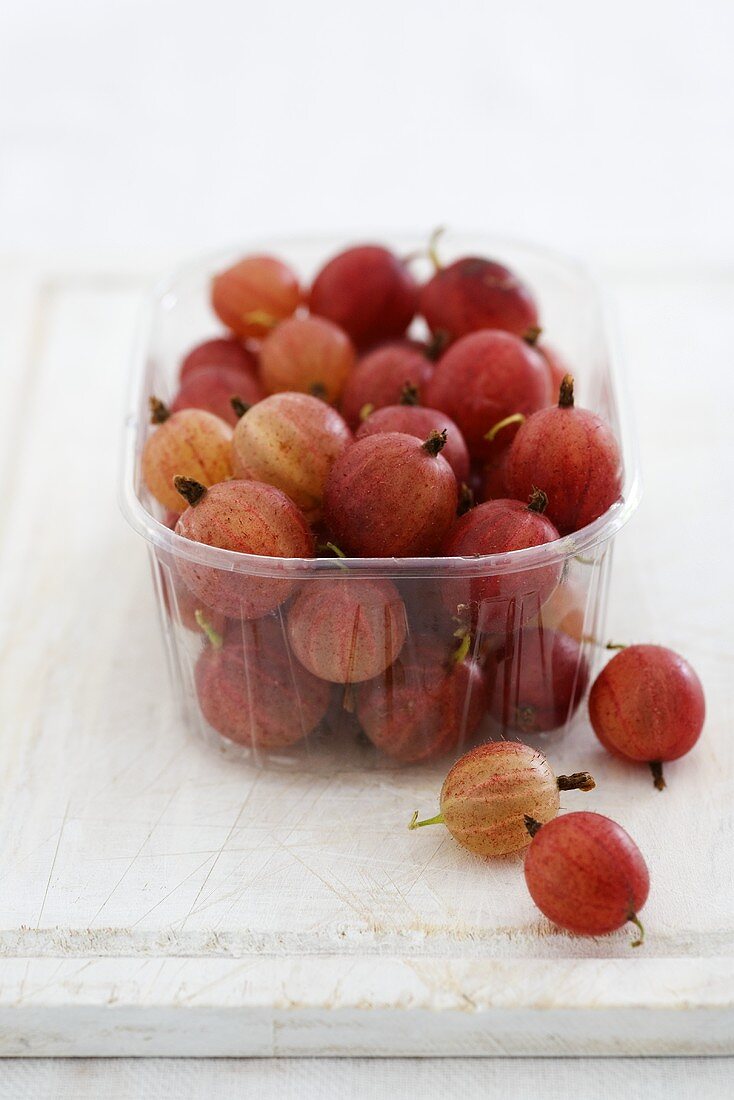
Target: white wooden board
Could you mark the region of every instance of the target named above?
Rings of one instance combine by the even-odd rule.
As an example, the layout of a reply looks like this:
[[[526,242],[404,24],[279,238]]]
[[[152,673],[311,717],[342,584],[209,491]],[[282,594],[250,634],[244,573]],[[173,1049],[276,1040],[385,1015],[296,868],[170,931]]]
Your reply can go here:
[[[0,278],[0,444],[5,458],[0,579],[0,1054],[669,1054],[734,1052],[734,761],[730,689],[734,643],[729,471],[732,467],[730,326],[734,280],[615,277],[633,397],[638,414],[647,493],[639,514],[618,542],[609,629],[616,638],[659,641],[684,651],[703,677],[710,707],[706,733],[694,755],[669,769],[669,789],[657,794],[646,776],[606,757],[582,721],[572,736],[548,750],[559,771],[588,767],[599,779],[596,793],[567,797],[567,807],[596,809],[620,820],[638,840],[650,863],[653,885],[645,916],[647,944],[633,952],[627,932],[596,940],[570,938],[539,918],[525,891],[519,857],[487,864],[461,853],[442,830],[406,831],[412,809],[434,809],[441,769],[361,771],[317,765],[295,772],[254,771],[187,739],[171,697],[144,548],[120,519],[116,503],[119,427],[125,403],[127,356],[144,280],[131,274],[11,270]]]

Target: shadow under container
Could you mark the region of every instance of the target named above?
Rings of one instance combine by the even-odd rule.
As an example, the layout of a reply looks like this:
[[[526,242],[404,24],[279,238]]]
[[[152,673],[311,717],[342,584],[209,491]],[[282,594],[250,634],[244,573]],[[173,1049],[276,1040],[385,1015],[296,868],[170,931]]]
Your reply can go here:
[[[619,363],[596,285],[577,264],[544,250],[477,235],[450,235],[441,241],[445,263],[461,255],[489,255],[515,269],[538,295],[544,331],[575,377],[578,404],[596,411],[610,423],[623,449],[623,498],[587,528],[541,547],[477,558],[343,559],[274,559],[234,553],[191,542],[175,534],[141,480],[141,454],[150,431],[147,399],[153,394],[168,401],[176,390],[179,361],[192,346],[216,334],[219,326],[209,307],[210,276],[248,252],[273,252],[292,264],[306,284],[321,264],[345,244],[336,239],[251,241],[233,253],[212,257],[187,266],[157,289],[148,305],[135,350],[132,409],[127,422],[122,498],[126,519],[147,540],[173,687],[190,730],[220,746],[256,761],[294,765],[316,756],[328,764],[422,763],[441,756],[454,757],[474,743],[493,737],[561,736],[579,711],[603,638],[613,539],[639,503],[640,480],[629,409],[622,396]],[[386,242],[399,253],[416,253],[425,242],[407,236]],[[236,596],[218,608],[201,597],[222,587]],[[250,618],[253,591],[268,612]]]

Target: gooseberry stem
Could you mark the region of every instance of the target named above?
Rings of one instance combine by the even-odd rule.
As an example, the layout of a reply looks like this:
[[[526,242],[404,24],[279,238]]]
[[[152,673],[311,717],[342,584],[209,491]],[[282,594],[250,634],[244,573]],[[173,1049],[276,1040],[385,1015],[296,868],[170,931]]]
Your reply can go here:
[[[589,791],[594,789],[596,785],[595,781],[589,772],[579,772],[567,776],[563,775],[557,777],[557,785],[559,790],[563,791],[574,790]]]
[[[524,817],[524,823],[527,831],[533,839],[542,826],[537,820],[526,814]]]
[[[418,811],[415,811],[409,824],[408,828],[412,830],[424,826],[444,823],[444,817],[442,813],[439,813],[430,819],[418,820]]]
[[[461,516],[473,508],[475,502],[473,489],[465,483],[463,481],[460,486],[457,509],[457,515]]]
[[[542,332],[542,328],[538,326],[530,326],[523,336],[523,340],[531,346],[534,346],[537,342]]]
[[[371,403],[367,403],[363,405],[359,412],[359,420],[362,421],[366,420],[375,410],[375,405]]]
[[[528,509],[538,514],[543,514],[547,508],[548,502],[548,498],[546,493],[534,486],[529,498]]]
[[[195,479],[176,474],[173,479],[173,483],[174,487],[190,506],[195,506],[204,496],[207,492],[207,488]]]
[[[311,384],[309,391],[311,395],[322,400],[326,399],[327,393],[326,386],[321,382],[318,381]]]
[[[160,424],[165,422],[171,415],[170,411],[163,401],[154,396],[149,397],[150,421],[153,424]]]
[[[433,230],[429,238],[427,254],[436,271],[441,270],[442,264],[438,255],[437,247],[440,239],[446,231],[446,226],[439,226]]]
[[[663,774],[663,766],[661,761],[653,761],[649,764],[653,777],[655,788],[660,791],[665,790],[666,784]]]
[[[526,418],[524,414],[520,413],[516,413],[506,417],[493,425],[484,437],[487,441],[492,442],[500,431],[513,424],[522,424]]]
[[[435,362],[439,359],[449,342],[449,335],[443,330],[436,330],[432,335],[430,342],[425,351],[425,355],[430,361]]]
[[[609,650],[622,650],[628,647],[627,646],[626,643],[615,643],[610,641],[606,644],[605,648]]]
[[[278,322],[276,317],[263,310],[254,310],[245,314],[244,319],[247,324],[255,324],[270,329],[274,328]]]
[[[222,635],[214,629],[214,627],[209,623],[200,609],[196,609],[194,615],[196,623],[206,636],[209,642],[214,649],[221,649],[224,643]]]
[[[629,917],[628,920],[638,928],[640,934],[636,939],[631,942],[631,947],[635,948],[643,945],[645,937],[645,930],[643,925],[636,913],[632,912]]]
[[[237,417],[240,418],[251,408],[252,405],[245,403],[239,396],[235,395],[230,398],[230,404]]]
[[[441,452],[445,446],[447,441],[447,430],[438,431],[434,429],[430,433],[428,437],[422,446],[432,457],[436,457]]]
[[[562,408],[572,408],[574,405],[574,380],[572,375],[566,374],[563,378],[560,385],[558,406]]]
[[[409,406],[415,406],[419,404],[419,395],[418,388],[412,381],[407,381],[401,390],[400,405]]]
[[[471,645],[471,635],[469,631],[466,631],[461,634],[459,643],[452,655],[452,659],[454,663],[459,664],[468,656]]]

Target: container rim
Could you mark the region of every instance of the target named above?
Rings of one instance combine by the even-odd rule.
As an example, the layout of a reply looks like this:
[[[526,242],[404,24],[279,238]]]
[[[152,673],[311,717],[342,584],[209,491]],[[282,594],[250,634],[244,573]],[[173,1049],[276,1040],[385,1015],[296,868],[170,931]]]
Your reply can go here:
[[[122,470],[119,497],[122,513],[131,527],[157,549],[172,556],[212,568],[268,578],[301,577],[305,574],[339,576],[354,574],[365,577],[395,579],[426,576],[445,576],[464,578],[534,569],[578,556],[591,555],[618,532],[635,513],[643,493],[635,430],[627,392],[617,327],[607,294],[601,291],[600,281],[587,265],[550,248],[536,246],[516,239],[457,230],[450,236],[487,245],[487,250],[518,249],[568,268],[584,279],[596,300],[602,332],[606,340],[610,367],[610,385],[619,416],[624,475],[621,499],[590,524],[576,532],[546,544],[500,554],[468,557],[350,558],[279,558],[246,554],[197,543],[175,533],[149,513],[136,492],[136,444],[140,423],[140,394],[145,379],[148,349],[157,312],[184,275],[205,265],[222,264],[241,249],[234,248],[208,253],[178,266],[154,283],[143,304],[132,348],[128,411],[124,424]],[[337,247],[348,239],[388,239],[412,234],[383,233],[308,235],[269,239],[267,248],[287,252],[288,246]],[[266,242],[250,241],[241,246],[242,251],[263,247]]]

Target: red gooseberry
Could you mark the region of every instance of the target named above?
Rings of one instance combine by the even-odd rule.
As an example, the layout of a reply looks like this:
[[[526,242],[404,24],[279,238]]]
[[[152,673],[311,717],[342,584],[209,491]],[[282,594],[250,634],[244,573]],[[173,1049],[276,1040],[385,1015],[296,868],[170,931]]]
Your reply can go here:
[[[535,486],[541,484],[549,499],[548,515],[562,535],[577,531],[595,520],[620,498],[622,470],[621,453],[615,437],[608,425],[597,414],[574,406],[573,379],[568,374],[561,385],[558,405],[533,413],[521,426],[513,440],[508,457],[505,476],[511,495],[521,499]]]
[[[355,355],[351,340],[341,328],[324,318],[310,316],[289,318],[278,325],[263,341],[260,351],[260,377],[268,393],[291,391],[307,393],[331,403],[336,402],[354,365]]]
[[[522,418],[548,405],[552,397],[547,368],[541,356],[526,342],[510,333],[488,330],[465,336],[452,345],[439,361],[425,392],[425,404],[446,412],[461,429],[472,457],[478,460],[486,460],[508,447]]]
[[[309,581],[298,593],[288,612],[288,635],[293,652],[304,667],[321,679],[342,684],[360,683],[382,673],[398,656],[406,638],[406,618],[404,604],[396,587],[389,580],[346,577],[327,578]]]
[[[236,477],[269,483],[284,491],[303,512],[309,522],[316,522],[320,516],[325,483],[330,470],[337,458],[352,440],[352,433],[338,412],[320,400],[305,393],[280,393],[267,398],[245,412],[236,425],[232,445],[233,469]]]
[[[491,633],[510,633],[532,619],[552,594],[561,577],[563,563],[551,561],[547,564],[505,572],[494,572],[469,578],[445,579],[442,589],[445,605],[454,615],[460,607],[467,607],[472,621],[480,630]],[[559,538],[556,529],[544,513],[548,501],[542,491],[536,489],[531,495],[529,504],[508,500],[494,500],[478,505],[459,518],[443,543],[440,554],[449,557],[472,557],[506,553],[547,543]]]
[[[402,336],[417,310],[418,287],[406,264],[386,248],[374,245],[360,245],[343,251],[329,261],[316,276],[310,290],[309,307],[312,313],[329,319],[345,330],[358,347]]]
[[[480,329],[503,330],[521,337],[538,326],[538,313],[536,303],[530,290],[510,269],[495,261],[477,257],[466,257],[438,269],[421,291],[419,307],[433,333],[446,333],[452,341]]]
[[[231,450],[232,428],[219,417],[201,409],[183,409],[173,414],[161,401],[153,397],[150,401],[152,423],[158,425],[146,441],[142,454],[141,465],[142,478],[149,491],[163,507],[173,512],[179,511],[182,505],[181,499],[173,483],[173,477],[180,474],[193,479],[207,487],[231,476]]]
[[[359,687],[356,704],[357,718],[370,741],[391,759],[408,764],[425,762],[454,751],[467,739],[475,733],[482,719],[486,703],[485,672],[477,662],[462,656],[461,650],[452,652],[449,646],[432,636],[415,636],[404,646],[401,654],[384,673]]]
[[[257,379],[257,356],[238,339],[234,337],[217,337],[203,342],[192,348],[182,360],[178,376],[182,382],[190,372],[201,368],[224,367],[239,370]]]
[[[600,814],[574,811],[541,825],[530,813],[527,827],[533,838],[525,858],[525,879],[533,901],[549,920],[572,933],[595,936],[613,932],[631,920],[642,931],[638,916],[647,898],[649,890],[649,874],[643,857],[633,840],[617,823]],[[637,946],[642,942],[640,937],[632,946]]]
[[[517,741],[501,741],[480,745],[461,757],[448,772],[440,793],[440,812],[434,817],[419,822],[417,812],[410,823],[410,828],[442,823],[461,846],[481,856],[500,856],[521,850],[531,844],[531,837],[525,823],[526,816],[540,822],[550,822],[559,812],[561,790],[592,790],[596,784],[588,772],[556,777],[543,753]]]
[[[489,710],[504,730],[516,731],[524,735],[542,733],[560,728],[575,712],[588,685],[588,663],[579,645],[566,634],[533,625],[515,633],[499,667]]]
[[[334,542],[347,553],[368,557],[397,557],[426,556],[435,552],[455,518],[458,500],[457,484],[453,471],[440,452],[445,444],[446,433],[432,432],[423,444],[414,436],[401,433],[381,433],[358,440],[337,458],[327,478],[323,501],[324,520]]]
[[[422,440],[426,439],[432,431],[446,432],[446,442],[442,454],[453,470],[458,483],[467,482],[470,472],[470,461],[466,444],[459,429],[449,416],[437,410],[418,405],[400,404],[385,406],[370,414],[361,424],[356,433],[356,440],[378,433],[397,432],[411,435]]]
[[[313,558],[314,541],[305,519],[294,503],[276,487],[253,481],[231,480],[207,488],[191,479],[176,476],[175,483],[178,491],[189,505],[179,518],[175,529],[177,534],[192,541],[235,552],[277,558]],[[204,604],[230,617],[246,619],[258,618],[280,605],[294,591],[295,581],[291,579],[238,572],[230,569],[213,567],[181,555],[177,566],[184,582]]]
[[[231,399],[235,396],[248,405],[253,405],[264,397],[262,386],[256,377],[240,369],[224,366],[209,366],[190,370],[186,375],[170,407],[172,412],[187,408],[201,408],[213,413],[234,427],[237,421],[237,415],[233,409]]]
[[[240,622],[227,641],[209,625],[205,626],[209,641],[200,654],[195,667],[195,684],[200,708],[206,721],[223,736],[239,744],[270,751],[288,747],[308,736],[324,717],[330,701],[330,688],[326,682],[315,677],[290,657],[282,623],[278,616],[269,616],[257,620]]]
[[[596,735],[607,750],[628,760],[648,763],[652,769],[656,788],[663,789],[662,763],[678,759],[690,751],[700,737],[705,717],[705,700],[701,683],[690,663],[669,648],[653,645],[631,645],[624,648],[612,658],[596,679],[589,696],[589,716]]]
[[[276,323],[292,315],[301,301],[301,291],[297,277],[287,265],[274,257],[263,255],[251,255],[213,277],[211,291],[212,306],[219,319],[239,338],[260,338],[266,335]]]
[[[420,404],[427,384],[434,371],[434,366],[422,352],[404,343],[388,343],[369,353],[360,359],[345,384],[340,407],[343,415],[353,429],[358,428],[361,422],[376,410],[388,406],[404,403]]]

